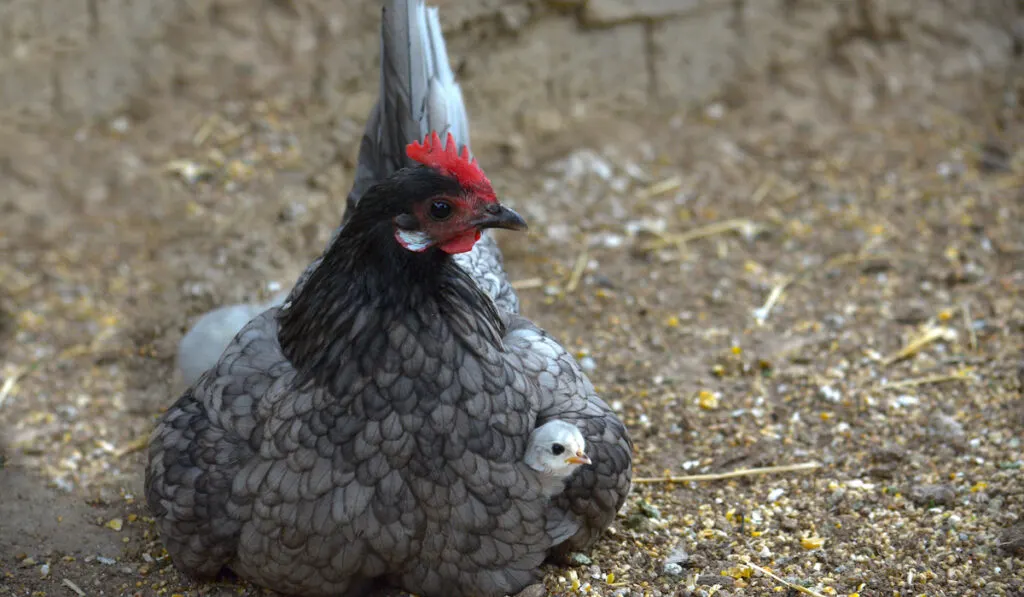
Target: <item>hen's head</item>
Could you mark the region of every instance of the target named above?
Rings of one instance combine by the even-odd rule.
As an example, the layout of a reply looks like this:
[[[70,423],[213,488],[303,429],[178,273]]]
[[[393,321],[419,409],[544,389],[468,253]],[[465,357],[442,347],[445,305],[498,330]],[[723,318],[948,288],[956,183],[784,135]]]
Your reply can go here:
[[[406,250],[419,253],[435,247],[448,254],[468,252],[480,238],[482,229],[493,228],[523,230],[528,226],[517,213],[499,203],[489,181],[465,147],[460,155],[454,137],[449,133],[444,146],[435,131],[421,143],[416,142],[407,146],[407,155],[423,166],[401,172],[393,182],[398,187],[387,190],[389,201],[384,203],[389,213],[379,215],[390,218],[394,228],[394,239]]]
[[[557,479],[568,479],[580,466],[592,463],[585,451],[585,440],[580,431],[575,425],[562,420],[552,420],[535,429],[529,438],[524,460],[528,466],[541,473]]]

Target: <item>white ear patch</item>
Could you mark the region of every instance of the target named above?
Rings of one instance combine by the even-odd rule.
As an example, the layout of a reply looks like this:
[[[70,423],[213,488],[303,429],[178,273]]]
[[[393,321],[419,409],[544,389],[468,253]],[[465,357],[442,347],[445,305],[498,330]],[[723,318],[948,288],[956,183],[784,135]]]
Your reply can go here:
[[[433,240],[425,233],[421,231],[411,231],[398,228],[395,234],[397,240],[405,249],[415,252],[423,252],[433,244]]]

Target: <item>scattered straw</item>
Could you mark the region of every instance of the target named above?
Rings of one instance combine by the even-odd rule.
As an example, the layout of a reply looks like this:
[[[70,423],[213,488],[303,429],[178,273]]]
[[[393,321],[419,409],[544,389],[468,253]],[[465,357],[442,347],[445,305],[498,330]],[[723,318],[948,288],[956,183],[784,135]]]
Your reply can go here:
[[[588,259],[588,251],[585,247],[578,256],[565,288],[565,293],[569,294],[575,291],[578,286],[587,263]]]
[[[1002,178],[994,183],[995,190],[1000,191],[1019,190],[1024,184],[1024,177],[1017,175],[1012,176],[1007,176]]]
[[[767,569],[755,564],[748,557],[744,559],[744,563],[753,569],[773,579],[790,589],[801,593],[815,597],[824,597],[823,595],[806,587],[788,582]]]
[[[787,288],[793,283],[814,273],[848,265],[876,261],[883,261],[896,259],[898,257],[891,255],[868,254],[863,251],[857,253],[841,255],[828,260],[819,266],[807,268],[796,274],[787,276],[779,283],[773,287],[763,305],[753,311],[756,323],[760,326],[766,322],[772,310],[782,298]]]
[[[522,290],[538,288],[544,286],[544,280],[541,278],[530,278],[526,279],[514,281],[510,283],[512,288],[516,290]]]
[[[127,444],[115,450],[113,454],[117,459],[129,454],[140,451],[147,447],[149,439],[149,436],[143,435],[131,441]]]
[[[15,390],[19,381],[27,371],[27,367],[15,367],[12,373],[5,378],[2,384],[0,384],[0,406],[1,408],[7,399]]]
[[[774,188],[778,182],[778,176],[773,172],[769,172],[765,179],[754,192],[751,198],[751,202],[755,204],[761,203]]]
[[[85,597],[86,593],[75,583],[69,579],[65,578],[62,580],[62,584],[78,595],[80,597]]]
[[[19,382],[31,373],[47,364],[75,358],[96,353],[103,342],[114,334],[115,328],[106,328],[98,333],[89,344],[81,344],[72,346],[63,350],[52,359],[40,358],[24,366],[15,367],[10,375],[6,377],[0,387],[0,408],[5,402],[16,390]]]
[[[759,325],[763,325],[769,316],[771,311],[780,299],[788,286],[797,279],[797,276],[786,276],[782,281],[774,286],[768,296],[763,305],[754,311],[755,322]]]
[[[719,473],[677,476],[651,477],[644,477],[632,479],[634,484],[679,483],[722,480],[750,476],[759,476],[771,474],[808,471],[822,467],[821,463],[812,461],[798,464],[755,468],[741,469],[724,473]]]
[[[212,134],[217,126],[223,121],[218,115],[215,114],[210,116],[203,121],[194,135],[192,141],[194,147],[201,147]]]
[[[681,250],[687,242],[731,232],[740,232],[748,237],[754,235],[763,226],[751,220],[741,218],[739,219],[732,219],[714,223],[679,234],[660,234],[658,239],[643,247],[642,250],[647,252],[659,250],[674,245]]]
[[[947,374],[939,374],[901,380],[881,384],[877,387],[881,389],[895,389],[943,383],[953,381],[971,381],[971,369],[965,368],[956,372]]]
[[[882,366],[888,366],[899,361],[912,357],[929,345],[939,340],[950,341],[955,340],[956,336],[955,330],[945,327],[936,326],[926,328],[922,333],[908,342],[903,348],[882,360]]]
[[[639,199],[648,199],[666,194],[679,189],[682,185],[682,179],[676,175],[667,179],[657,182],[639,192]]]
[[[972,351],[977,349],[977,335],[973,325],[972,320],[969,302],[964,302],[961,309],[964,326],[968,334],[968,346]]]

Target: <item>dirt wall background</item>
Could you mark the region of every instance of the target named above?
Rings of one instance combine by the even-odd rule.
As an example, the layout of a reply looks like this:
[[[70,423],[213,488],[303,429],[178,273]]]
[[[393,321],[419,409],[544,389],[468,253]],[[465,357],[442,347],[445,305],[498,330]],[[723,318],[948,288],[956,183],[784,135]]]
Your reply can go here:
[[[826,89],[843,109],[864,110],[901,93],[894,80],[934,87],[948,79],[1018,60],[1024,28],[1024,3],[1016,0],[487,0],[475,1],[438,0],[450,46],[466,88],[470,107],[485,143],[523,129],[526,133],[561,128],[566,121],[606,108],[634,108],[652,101],[695,103],[717,98],[742,103],[744,82],[754,78],[771,80],[799,95],[811,88]],[[7,0],[0,4],[0,122],[18,128],[55,120],[76,122],[139,107],[155,96],[218,97],[226,94],[259,93],[273,86],[288,86],[298,95],[357,116],[364,114],[375,93],[379,1],[357,0]]]

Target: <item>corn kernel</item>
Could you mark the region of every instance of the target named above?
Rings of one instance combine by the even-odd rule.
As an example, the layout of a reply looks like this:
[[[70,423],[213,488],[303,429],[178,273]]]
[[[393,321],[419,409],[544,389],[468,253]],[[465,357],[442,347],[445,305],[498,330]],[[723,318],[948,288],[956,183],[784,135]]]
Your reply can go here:
[[[805,549],[810,550],[817,549],[821,548],[824,544],[825,540],[819,537],[806,537],[801,539],[801,546]]]

